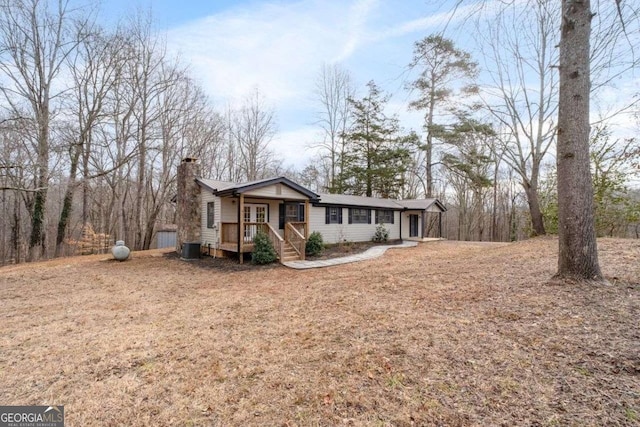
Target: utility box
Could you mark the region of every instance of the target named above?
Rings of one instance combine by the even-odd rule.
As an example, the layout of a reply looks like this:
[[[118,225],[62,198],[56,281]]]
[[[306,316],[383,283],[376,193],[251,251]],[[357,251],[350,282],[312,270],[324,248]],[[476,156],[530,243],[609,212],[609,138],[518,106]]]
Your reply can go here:
[[[186,260],[199,259],[201,255],[200,248],[202,243],[198,242],[185,242],[182,246],[182,251],[181,258]]]

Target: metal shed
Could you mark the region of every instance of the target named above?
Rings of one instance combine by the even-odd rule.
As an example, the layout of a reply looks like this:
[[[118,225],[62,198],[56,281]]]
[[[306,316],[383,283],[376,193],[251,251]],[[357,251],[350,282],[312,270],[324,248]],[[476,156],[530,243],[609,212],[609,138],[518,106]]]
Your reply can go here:
[[[159,249],[163,248],[176,247],[176,230],[161,230],[157,232],[157,248]]]

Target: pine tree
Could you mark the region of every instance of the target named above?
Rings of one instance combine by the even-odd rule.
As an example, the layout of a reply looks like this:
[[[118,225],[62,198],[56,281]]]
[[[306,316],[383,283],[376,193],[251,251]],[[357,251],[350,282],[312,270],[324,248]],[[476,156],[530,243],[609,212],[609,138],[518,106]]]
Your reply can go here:
[[[408,166],[410,159],[408,144],[415,136],[401,134],[398,119],[394,117],[387,117],[383,111],[389,97],[383,94],[374,82],[370,81],[367,85],[368,91],[367,95],[360,100],[350,99],[352,126],[345,136],[348,147],[345,157],[344,167],[340,175],[340,180],[346,192],[358,195],[389,197],[396,197],[402,185],[402,177]]]
[[[413,61],[408,65],[412,69],[418,69],[420,73],[415,81],[411,83],[410,88],[418,92],[418,98],[410,104],[412,108],[425,111],[424,126],[426,134],[424,143],[420,146],[425,152],[425,167],[426,197],[433,197],[433,156],[434,134],[437,127],[436,118],[437,110],[441,107],[446,107],[454,92],[456,85],[462,84],[459,88],[459,94],[466,94],[475,92],[475,86],[471,84],[465,85],[473,80],[477,73],[477,65],[471,58],[470,53],[457,49],[452,41],[439,35],[431,35],[415,43]]]

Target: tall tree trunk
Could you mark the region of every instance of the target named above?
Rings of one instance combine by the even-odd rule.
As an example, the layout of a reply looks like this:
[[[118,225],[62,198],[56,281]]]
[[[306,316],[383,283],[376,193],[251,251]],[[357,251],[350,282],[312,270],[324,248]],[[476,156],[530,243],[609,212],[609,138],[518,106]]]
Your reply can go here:
[[[42,110],[38,119],[39,124],[38,135],[38,149],[37,158],[38,160],[36,185],[38,189],[35,194],[32,212],[32,226],[29,247],[29,254],[30,260],[37,260],[41,257],[46,255],[46,231],[44,227],[49,169],[49,125],[48,102],[48,90],[45,89],[44,104],[40,106]]]
[[[559,246],[558,271],[555,277],[564,278],[598,280],[603,280],[599,265],[594,220],[593,191],[589,159],[589,143],[590,47],[589,43],[591,20],[590,0],[562,0],[562,20],[560,50],[560,86],[557,151]]]
[[[143,112],[142,126],[139,143],[139,157],[138,172],[134,210],[134,224],[135,228],[134,241],[134,246],[135,250],[139,250],[143,249],[143,206],[146,178],[146,137],[146,114]]]
[[[14,200],[13,223],[11,229],[11,236],[13,255],[14,260],[15,264],[19,264],[21,261],[21,243],[20,245],[22,232],[21,227],[21,211],[20,206],[21,200],[16,193]]]
[[[432,88],[430,95],[429,107],[426,119],[427,132],[425,148],[425,159],[426,181],[426,198],[433,198],[433,159],[432,161],[433,153],[433,123],[435,96],[433,89]]]
[[[80,153],[80,147],[76,145],[73,147],[74,151],[71,160],[69,182],[65,194],[62,208],[58,223],[56,242],[56,249],[55,256],[58,257],[63,255],[63,243],[67,232],[69,220],[72,210],[73,197],[76,186],[76,178]]]
[[[543,217],[540,205],[538,193],[537,189],[537,185],[532,185],[528,183],[523,183],[528,204],[532,223],[532,230],[531,232],[532,236],[541,236],[546,234],[546,231],[544,225]]]
[[[497,162],[494,170],[493,189],[492,205],[491,224],[491,240],[495,242],[500,240],[498,236],[497,211],[497,196],[498,180],[499,162]]]

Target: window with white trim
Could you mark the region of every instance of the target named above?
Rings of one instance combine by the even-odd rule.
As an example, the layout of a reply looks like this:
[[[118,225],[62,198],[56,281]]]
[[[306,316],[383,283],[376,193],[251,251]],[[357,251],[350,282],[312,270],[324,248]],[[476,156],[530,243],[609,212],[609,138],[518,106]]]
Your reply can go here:
[[[207,228],[214,228],[214,202],[208,202],[207,205]]]

